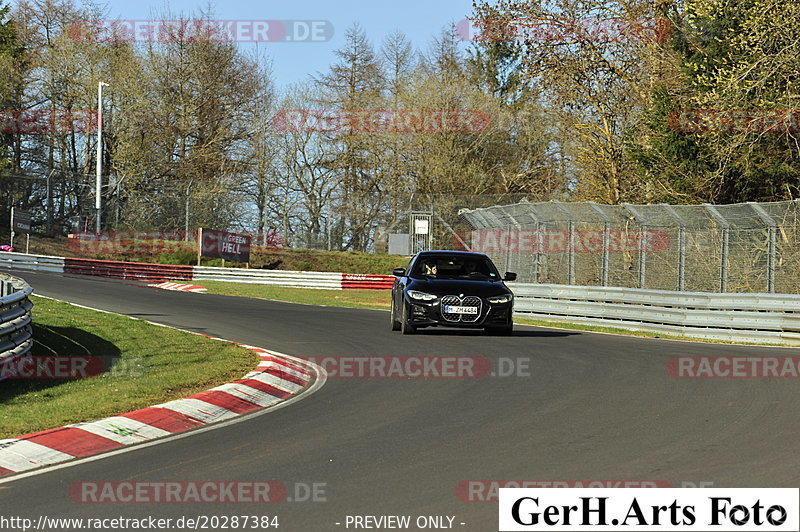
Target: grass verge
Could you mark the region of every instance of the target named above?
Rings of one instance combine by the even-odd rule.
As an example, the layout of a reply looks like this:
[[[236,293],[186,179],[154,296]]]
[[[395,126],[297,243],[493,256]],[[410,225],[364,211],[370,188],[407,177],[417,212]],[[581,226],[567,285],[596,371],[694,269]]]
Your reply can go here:
[[[65,425],[114,415],[186,396],[241,377],[257,365],[258,357],[254,352],[235,345],[117,315],[98,312],[34,296],[34,356],[99,356],[103,358],[105,371],[99,376],[76,380],[53,379],[8,379],[0,382],[0,438],[9,438]]]
[[[220,281],[203,280],[195,282],[208,289],[207,293],[255,298],[259,298],[305,304],[355,308],[383,309],[388,310],[390,306],[390,291],[375,291],[371,290],[355,291],[311,289],[295,288],[247,283],[239,283]]]

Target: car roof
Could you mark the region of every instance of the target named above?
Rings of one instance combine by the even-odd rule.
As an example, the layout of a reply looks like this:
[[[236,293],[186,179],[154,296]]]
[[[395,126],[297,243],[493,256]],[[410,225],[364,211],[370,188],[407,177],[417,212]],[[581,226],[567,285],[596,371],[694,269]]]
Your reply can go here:
[[[489,258],[485,254],[476,252],[464,251],[440,250],[431,250],[427,251],[422,251],[417,253],[417,257],[420,257],[428,255],[452,255],[469,257],[484,258]]]

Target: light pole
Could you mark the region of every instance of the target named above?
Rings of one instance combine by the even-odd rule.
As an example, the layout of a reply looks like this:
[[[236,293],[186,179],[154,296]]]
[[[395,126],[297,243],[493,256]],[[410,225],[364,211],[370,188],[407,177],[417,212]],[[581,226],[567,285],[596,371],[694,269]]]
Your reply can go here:
[[[189,228],[190,206],[190,189],[194,179],[190,179],[188,184],[186,188],[185,207],[185,231],[184,240],[188,242],[189,240]]]
[[[97,144],[96,167],[96,185],[95,189],[96,195],[95,201],[96,217],[96,231],[98,234],[101,230],[101,207],[102,165],[102,102],[103,86],[108,86],[107,83],[100,81],[98,84],[98,125]]]

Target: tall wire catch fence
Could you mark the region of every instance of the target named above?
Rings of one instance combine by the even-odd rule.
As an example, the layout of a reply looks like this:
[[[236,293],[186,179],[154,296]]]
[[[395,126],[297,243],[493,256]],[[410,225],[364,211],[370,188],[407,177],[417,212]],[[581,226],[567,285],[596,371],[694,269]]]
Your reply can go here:
[[[518,273],[520,281],[528,282],[714,292],[771,293],[800,293],[800,200],[782,202],[723,205],[602,205],[591,202],[580,203],[553,201],[534,203],[527,202],[459,210],[459,221],[449,225],[461,227],[452,231],[451,247],[488,253],[500,268]]]

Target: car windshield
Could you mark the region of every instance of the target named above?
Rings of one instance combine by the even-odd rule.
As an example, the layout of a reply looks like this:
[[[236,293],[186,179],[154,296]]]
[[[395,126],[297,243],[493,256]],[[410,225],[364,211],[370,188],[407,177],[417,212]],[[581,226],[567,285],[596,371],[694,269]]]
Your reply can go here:
[[[496,280],[500,277],[494,265],[486,257],[474,256],[432,255],[420,257],[416,264],[411,276],[425,278],[472,280],[481,281]]]

